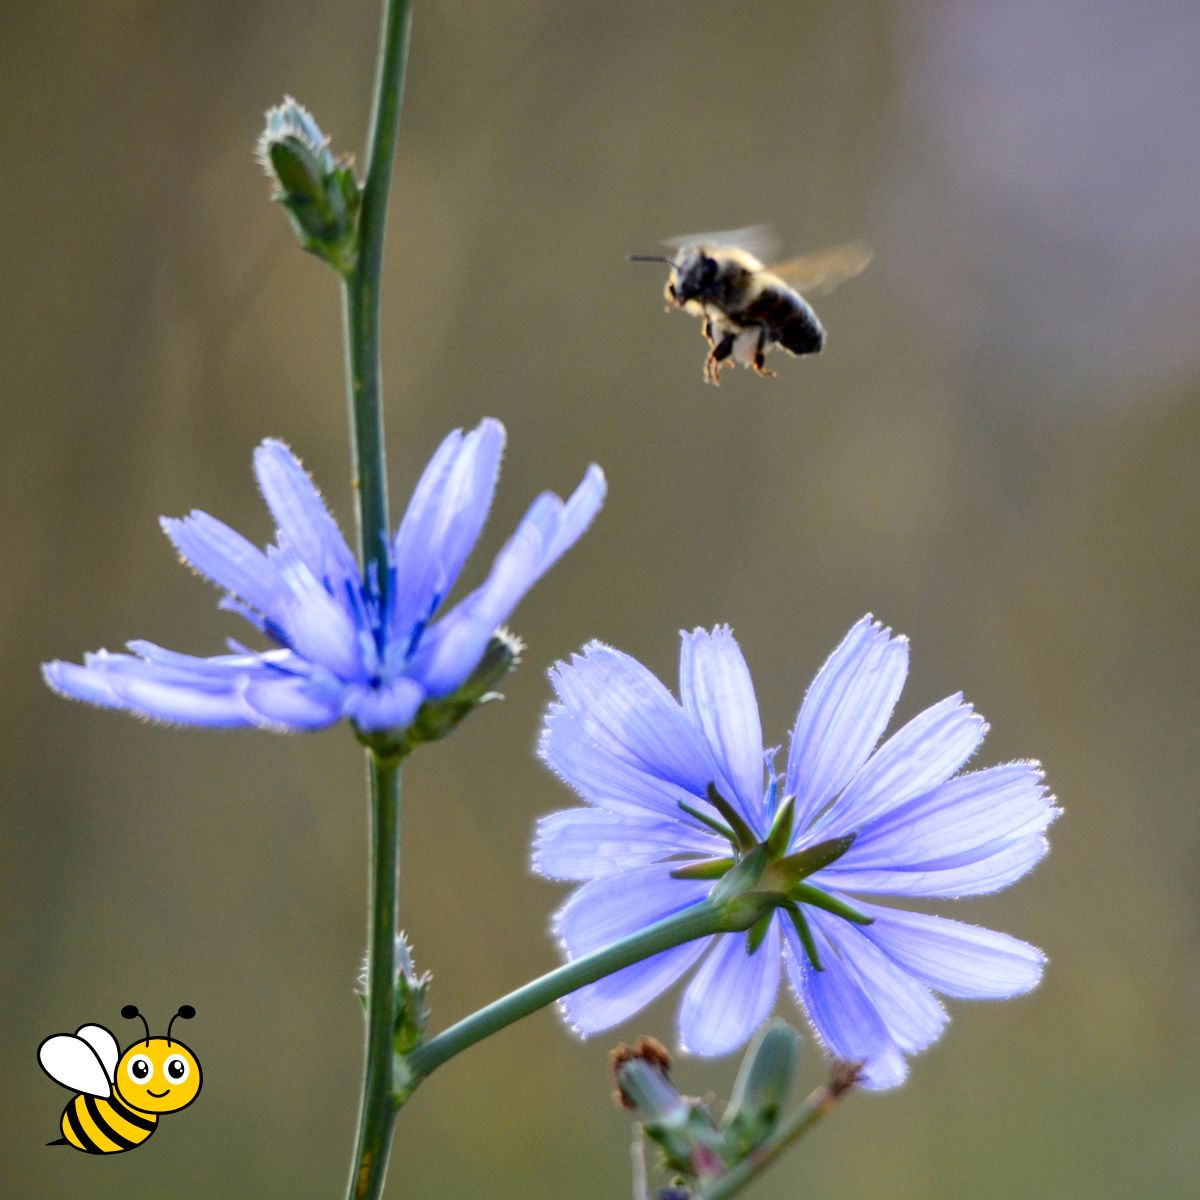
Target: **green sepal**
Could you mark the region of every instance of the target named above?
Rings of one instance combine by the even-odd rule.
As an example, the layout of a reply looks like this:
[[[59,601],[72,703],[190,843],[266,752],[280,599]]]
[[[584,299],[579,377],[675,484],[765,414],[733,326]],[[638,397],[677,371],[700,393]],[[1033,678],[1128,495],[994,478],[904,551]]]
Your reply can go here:
[[[783,881],[781,890],[790,895],[793,887],[812,874],[838,860],[850,849],[858,834],[851,834],[843,837],[828,840],[811,846],[773,862],[770,871],[772,879]]]
[[[806,955],[814,970],[820,972],[824,970],[810,925],[799,906],[793,902],[788,902],[784,907],[790,918],[801,942]]]
[[[774,861],[781,858],[790,842],[794,831],[795,819],[795,796],[788,796],[783,800],[778,809],[766,842],[769,858]]]
[[[697,820],[732,844],[737,848],[737,839],[732,830],[722,822],[701,810],[682,801],[677,801],[678,807],[684,812]]]
[[[725,820],[737,839],[737,847],[745,852],[758,845],[758,840],[753,831],[733,805],[720,794],[714,783],[710,782],[706,790],[709,801]]]
[[[723,877],[735,864],[736,860],[731,857],[721,857],[687,863],[669,872],[672,878],[684,880],[714,880]]]
[[[754,891],[762,878],[767,862],[765,847],[760,845],[756,847],[743,857],[724,875],[710,894],[710,899],[718,904],[727,903]]]
[[[853,923],[865,926],[873,924],[874,918],[867,916],[846,902],[836,898],[809,884],[799,883],[793,887],[789,893],[790,899],[822,909]]]
[[[758,951],[766,936],[774,916],[774,912],[767,912],[749,929],[747,937],[747,954],[752,955]]]

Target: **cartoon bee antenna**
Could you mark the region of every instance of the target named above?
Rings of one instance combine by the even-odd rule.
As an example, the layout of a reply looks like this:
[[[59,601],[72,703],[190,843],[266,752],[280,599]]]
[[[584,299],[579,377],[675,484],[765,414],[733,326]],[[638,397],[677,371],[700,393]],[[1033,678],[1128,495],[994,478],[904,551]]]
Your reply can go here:
[[[147,1019],[134,1004],[121,1008],[122,1018],[142,1021],[146,1037],[133,1041],[122,1054],[113,1033],[97,1024],[81,1026],[74,1034],[55,1034],[44,1040],[38,1048],[38,1059],[48,1076],[76,1093],[64,1109],[59,1123],[62,1136],[47,1145],[68,1145],[89,1154],[109,1154],[130,1150],[144,1143],[156,1129],[161,1116],[180,1111],[194,1102],[201,1088],[202,1074],[199,1060],[187,1045],[171,1037],[175,1019],[191,1020],[196,1014],[192,1005],[181,1005],[168,1025],[166,1037],[151,1035]]]
[[[171,1045],[171,1030],[175,1020],[180,1019],[190,1020],[196,1016],[196,1009],[188,1003],[180,1006],[168,1024],[166,1038],[167,1044]],[[126,1019],[140,1019],[146,1030],[146,1043],[150,1040],[149,1026],[145,1017],[135,1005],[129,1004],[122,1007],[121,1016]]]

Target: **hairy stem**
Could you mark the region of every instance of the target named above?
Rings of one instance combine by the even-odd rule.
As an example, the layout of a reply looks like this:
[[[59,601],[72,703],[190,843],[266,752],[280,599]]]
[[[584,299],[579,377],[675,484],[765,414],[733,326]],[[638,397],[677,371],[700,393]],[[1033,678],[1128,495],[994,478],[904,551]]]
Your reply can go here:
[[[353,470],[361,563],[366,581],[375,580],[385,604],[389,580],[385,565],[389,524],[380,363],[380,285],[386,216],[411,25],[411,0],[385,0],[368,140],[366,172],[359,218],[359,243],[355,268],[344,278],[344,319]],[[393,1088],[393,1044],[396,998],[397,897],[400,841],[399,828],[400,759],[368,751],[371,815],[371,861],[366,1059],[355,1156],[348,1189],[349,1200],[375,1200],[382,1193],[396,1112]]]
[[[399,847],[400,758],[384,758],[368,750],[371,809],[371,861],[367,985],[367,1021],[366,1058],[356,1151],[348,1192],[349,1200],[373,1200],[382,1193],[396,1110],[392,1089],[393,1067],[393,1035],[396,1001],[396,956]]]

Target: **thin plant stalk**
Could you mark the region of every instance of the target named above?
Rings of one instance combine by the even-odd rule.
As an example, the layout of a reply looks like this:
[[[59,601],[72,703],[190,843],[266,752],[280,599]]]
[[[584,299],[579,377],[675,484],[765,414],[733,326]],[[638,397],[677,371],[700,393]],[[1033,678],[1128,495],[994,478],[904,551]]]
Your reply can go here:
[[[369,131],[355,266],[344,278],[343,304],[353,475],[363,579],[376,581],[384,605],[389,584],[385,555],[390,526],[380,368],[380,297],[384,234],[411,25],[411,0],[385,0]],[[400,840],[399,829],[400,760],[367,751],[371,814],[371,866],[368,943],[369,947],[366,1058],[355,1155],[348,1191],[351,1200],[375,1200],[382,1192],[396,1113],[392,1083],[393,1039],[396,997],[396,946]]]
[[[367,987],[367,1033],[366,1058],[355,1155],[348,1193],[350,1200],[373,1200],[382,1193],[397,1109],[393,1097],[393,1035],[396,1006],[396,951],[398,924],[399,815],[401,760],[368,752],[371,800],[371,863]]]
[[[662,951],[711,934],[747,927],[759,913],[751,908],[746,916],[731,915],[731,907],[706,899],[610,945],[561,966],[475,1012],[415,1049],[405,1061],[410,1078],[408,1092],[446,1061],[498,1031],[575,990]]]
[[[380,359],[380,283],[388,202],[410,35],[412,0],[385,0],[380,48],[371,113],[366,166],[359,219],[357,265],[344,276],[343,305],[347,355],[347,381],[359,538],[365,579],[375,575],[382,593],[387,591],[388,579],[382,564],[389,528]]]

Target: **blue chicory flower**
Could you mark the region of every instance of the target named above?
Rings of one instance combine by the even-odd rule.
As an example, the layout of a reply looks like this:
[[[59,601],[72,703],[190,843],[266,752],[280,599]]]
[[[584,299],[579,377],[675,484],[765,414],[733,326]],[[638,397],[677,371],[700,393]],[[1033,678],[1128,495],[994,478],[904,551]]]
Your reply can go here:
[[[693,1053],[718,1056],[742,1045],[773,1009],[783,971],[823,1046],[836,1058],[865,1062],[865,1086],[885,1089],[904,1082],[908,1056],[935,1042],[949,1018],[933,991],[957,998],[1004,998],[1027,992],[1042,976],[1042,952],[1000,932],[858,899],[858,895],[931,899],[998,891],[1026,874],[1046,853],[1045,829],[1058,814],[1035,762],[1016,762],[956,775],[987,732],[983,720],[956,694],[927,709],[877,747],[908,674],[908,642],[867,617],[856,624],[818,673],[796,718],[785,774],[773,774],[774,751],[764,754],[758,707],[746,663],[728,627],[682,634],[679,701],[637,660],[595,641],[550,674],[559,701],[548,709],[541,756],[590,806],[550,814],[538,823],[533,867],[548,878],[581,882],[555,917],[554,928],[569,958],[580,957],[702,900],[714,884],[677,875],[689,863],[730,857],[730,844],[707,823],[721,820],[707,793],[712,786],[761,842],[786,801],[794,806],[794,831],[783,848],[789,853],[853,834],[851,848],[804,880],[814,902],[776,908],[760,929],[700,939],[649,958],[571,994],[560,1003],[568,1023],[583,1036],[617,1025],[654,999],[696,963],[702,964],[683,995],[679,1018],[680,1045]]]
[[[255,451],[255,472],[277,527],[276,543],[263,551],[205,512],[160,522],[184,560],[228,593],[221,606],[239,614],[275,645],[262,652],[230,642],[231,653],[205,658],[169,651],[144,641],[128,643],[131,654],[100,652],[87,655],[83,666],[55,660],[42,668],[50,686],[66,696],[168,722],[213,727],[258,727],[282,731],[315,730],[347,717],[364,734],[404,730],[425,701],[449,695],[471,675],[492,636],[529,589],[585,531],[604,500],[604,474],[593,464],[568,502],[548,492],[538,496],[496,559],[485,582],[435,621],[483,527],[497,480],[505,435],[501,423],[488,418],[471,432],[452,431],[429,462],[386,554],[386,594],[375,577],[366,578],[313,483],[287,445],[268,438]]]

